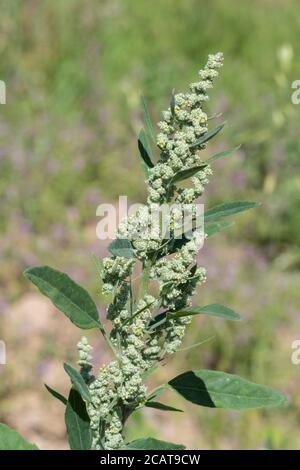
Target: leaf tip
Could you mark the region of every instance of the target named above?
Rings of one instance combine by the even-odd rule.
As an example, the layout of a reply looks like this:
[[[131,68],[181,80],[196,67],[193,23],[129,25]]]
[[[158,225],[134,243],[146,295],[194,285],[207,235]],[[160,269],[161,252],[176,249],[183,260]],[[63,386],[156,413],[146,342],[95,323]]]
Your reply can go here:
[[[30,275],[30,272],[32,268],[26,268],[23,272],[23,276],[28,279]]]

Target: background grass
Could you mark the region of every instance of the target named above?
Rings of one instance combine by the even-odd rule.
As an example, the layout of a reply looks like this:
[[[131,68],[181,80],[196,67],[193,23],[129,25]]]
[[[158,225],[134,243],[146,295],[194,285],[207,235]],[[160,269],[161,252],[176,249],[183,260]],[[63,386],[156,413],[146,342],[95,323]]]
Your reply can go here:
[[[137,156],[136,135],[141,125],[139,98],[141,91],[146,95],[154,122],[158,120],[169,99],[171,89],[181,90],[194,80],[208,53],[223,50],[226,64],[211,95],[209,113],[222,112],[227,124],[222,135],[209,146],[208,153],[242,143],[241,150],[215,166],[215,173],[204,200],[207,205],[235,199],[254,199],[263,203],[261,208],[241,216],[234,227],[210,241],[198,258],[208,271],[208,283],[199,290],[199,303],[220,301],[241,312],[245,321],[234,326],[215,319],[196,320],[186,339],[186,345],[213,336],[212,340],[173,359],[152,380],[158,383],[189,367],[211,367],[237,373],[285,391],[291,400],[285,410],[234,412],[186,407],[190,414],[180,416],[147,410],[145,414],[136,414],[130,434],[134,436],[150,433],[175,441],[181,441],[178,422],[190,448],[299,448],[299,368],[291,363],[291,344],[299,335],[300,194],[298,125],[300,108],[291,103],[291,82],[300,78],[299,51],[300,20],[297,0],[210,0],[157,0],[150,2],[145,0],[35,1],[10,0],[1,6],[0,47],[0,77],[7,85],[7,104],[0,107],[0,231],[0,336],[7,342],[8,364],[0,369],[0,412],[2,420],[14,426],[45,448],[65,447],[62,410],[47,395],[41,383],[47,380],[66,388],[68,383],[59,364],[66,359],[75,360],[74,347],[79,336],[22,278],[22,269],[33,264],[49,264],[65,271],[84,284],[97,298],[99,287],[89,255],[92,251],[104,256],[106,247],[95,236],[97,204],[115,201],[119,194],[127,194],[131,201],[144,201],[145,193]],[[102,345],[93,337],[97,363],[109,359]]]

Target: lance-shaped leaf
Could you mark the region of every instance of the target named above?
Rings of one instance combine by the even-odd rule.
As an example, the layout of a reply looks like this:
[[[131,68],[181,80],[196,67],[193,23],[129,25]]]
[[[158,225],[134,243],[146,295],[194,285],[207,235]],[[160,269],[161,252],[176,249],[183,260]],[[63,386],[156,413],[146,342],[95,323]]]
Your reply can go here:
[[[101,280],[102,280],[104,269],[102,260],[94,254],[92,254],[92,259],[94,263],[99,276]]]
[[[231,226],[231,225],[235,225],[233,221],[228,221],[224,220],[226,221],[214,222],[213,222],[205,224],[205,226],[204,230],[208,238],[221,231]]]
[[[148,397],[147,401],[149,402],[154,400],[161,396],[167,389],[168,391],[168,386],[167,384],[163,384],[161,385],[152,391]]]
[[[151,149],[148,142],[146,134],[144,130],[145,129],[141,129],[138,139],[138,147],[140,154],[140,156],[148,168],[153,168],[154,164],[152,160]]]
[[[205,212],[204,216],[204,220],[207,221],[217,219],[223,217],[230,216],[235,214],[258,206],[259,204],[255,202],[251,201],[236,201],[234,202],[226,203],[218,205],[212,208]]]
[[[221,131],[225,125],[225,123],[224,123],[211,130],[213,131],[208,132],[201,137],[202,138],[197,139],[194,143],[190,145],[190,148],[196,148],[200,146],[205,143],[211,139]]]
[[[167,313],[169,312],[161,312],[153,318],[150,322],[148,327],[148,331],[152,331],[165,323],[167,319]]]
[[[147,105],[144,96],[141,96],[140,101],[143,114],[144,121],[149,135],[154,144],[156,144],[156,140],[154,128],[151,120]]]
[[[223,319],[236,321],[241,319],[240,315],[229,308],[223,305],[216,303],[201,307],[188,307],[178,311],[174,312],[170,311],[166,311],[159,314],[155,316],[149,325],[149,332],[156,328],[162,325],[168,319],[174,319],[188,316],[192,316],[200,314],[205,314],[216,317],[223,318]]]
[[[172,185],[182,181],[191,177],[198,173],[200,171],[204,169],[207,165],[208,164],[203,164],[190,168],[184,169],[178,172],[174,175],[170,181],[169,185],[171,186]]]
[[[0,450],[38,450],[37,446],[31,443],[26,440],[17,432],[4,424],[0,423]]]
[[[149,177],[149,169],[148,167],[143,160],[140,160],[142,172],[144,177],[144,180],[147,181]]]
[[[69,444],[72,450],[90,450],[92,442],[92,438],[90,426],[90,420],[87,412],[85,403],[82,398],[78,391],[72,388],[69,395],[66,409],[65,414],[65,421],[66,425]]]
[[[218,371],[202,370],[192,370],[184,373],[171,380],[168,385],[187,400],[195,404],[207,407],[221,408],[240,409],[268,407],[275,406],[282,406],[286,401],[284,396],[280,393],[267,387],[253,383],[238,376]]]
[[[196,263],[191,267],[190,272],[190,276],[192,277],[196,274],[197,268],[197,263]]]
[[[232,153],[240,148],[240,144],[239,146],[221,151],[208,158],[205,162],[207,165],[212,163],[217,160]]]
[[[207,119],[209,121],[220,117],[224,114],[222,113],[215,113],[215,114],[208,116]]]
[[[180,249],[188,243],[192,239],[191,235],[194,231],[199,230],[199,226],[194,229],[189,231],[190,232],[183,233],[177,238],[172,238],[165,243],[159,250],[157,253],[157,259],[159,259],[167,254],[175,253],[176,251]],[[220,221],[218,222],[210,222],[206,223],[204,227],[204,231],[208,238],[212,236],[216,233],[235,224],[233,221]]]
[[[150,438],[139,439],[132,441],[131,442],[127,444],[126,448],[132,450],[181,450],[185,449],[185,446],[164,441],[159,440],[149,437]]]
[[[131,241],[127,239],[117,239],[113,240],[108,247],[108,249],[112,255],[127,258],[131,258],[135,257],[135,254]]]
[[[51,395],[60,401],[65,405],[66,405],[68,400],[62,395],[58,392],[53,389],[46,384],[45,385],[44,383],[45,387]]]
[[[89,402],[91,401],[91,397],[89,389],[82,376],[73,368],[69,365],[65,363],[64,364],[64,368],[66,372],[69,376],[74,387],[80,394],[85,401]]]
[[[171,113],[174,118],[175,115],[175,107],[176,103],[175,98],[175,90],[173,89],[171,94],[170,103],[170,107]]]
[[[151,401],[147,401],[145,404],[146,407],[151,408],[152,408],[164,411],[179,412],[183,412],[183,410],[172,407],[159,402]]]
[[[219,317],[228,320],[240,320],[241,318],[239,314],[235,312],[231,309],[223,305],[215,303],[216,304],[211,304],[206,306],[200,307],[189,307],[176,312],[168,312],[166,317],[173,319],[192,315],[205,314],[212,316]]]
[[[33,284],[37,286],[40,291],[51,300],[54,305],[61,311],[78,327],[83,329],[102,328],[99,318],[97,308],[87,291],[77,284],[66,274],[53,269],[47,266],[28,268],[24,273],[25,277],[30,280]]]
[[[161,247],[160,247],[156,253],[156,259],[159,259],[169,254],[175,253],[176,251],[180,249],[184,246],[190,241],[192,237],[190,235],[193,231],[194,230],[190,230],[190,231],[186,233],[182,233],[178,238],[172,238],[164,240]]]

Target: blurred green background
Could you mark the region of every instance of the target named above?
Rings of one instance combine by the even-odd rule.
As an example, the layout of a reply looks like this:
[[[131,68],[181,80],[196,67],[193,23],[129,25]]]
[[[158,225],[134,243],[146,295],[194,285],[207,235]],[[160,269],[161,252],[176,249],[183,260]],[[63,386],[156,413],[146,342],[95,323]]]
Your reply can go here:
[[[49,396],[43,387],[44,382],[63,392],[69,386],[61,365],[64,360],[75,361],[75,346],[80,334],[22,279],[22,272],[28,265],[47,264],[67,272],[86,287],[100,303],[96,273],[90,258],[92,252],[104,256],[107,248],[96,237],[96,206],[103,202],[115,202],[119,194],[127,194],[132,202],[145,201],[145,192],[137,154],[136,135],[142,123],[139,99],[141,92],[146,96],[154,122],[159,121],[161,109],[166,108],[172,88],[184,91],[205,62],[208,53],[224,51],[225,65],[211,95],[209,114],[222,112],[227,124],[222,135],[209,144],[208,152],[243,144],[235,154],[217,163],[204,200],[207,205],[238,199],[254,199],[263,203],[261,208],[241,216],[234,227],[210,240],[200,254],[200,261],[208,270],[208,282],[198,291],[201,304],[219,301],[242,313],[244,322],[232,325],[217,319],[196,319],[186,338],[185,345],[215,337],[198,348],[180,353],[152,377],[152,384],[157,384],[188,368],[213,368],[235,373],[284,391],[291,401],[285,410],[237,412],[196,408],[175,399],[188,412],[181,416],[150,410],[135,416],[128,434],[137,437],[149,434],[177,442],[184,440],[188,448],[229,449],[259,448],[280,449],[300,448],[299,426],[300,422],[300,367],[291,363],[291,343],[300,337],[300,175],[298,130],[300,107],[291,103],[292,81],[300,79],[299,46],[300,25],[299,2],[295,0],[158,0],[92,0],[85,2],[78,0],[12,0],[1,3],[0,44],[0,79],[6,81],[7,105],[0,105],[0,257],[0,336],[7,344],[7,365],[0,367],[0,418],[45,449],[66,447],[62,407]],[[96,362],[100,364],[110,359],[101,341],[91,334]]]

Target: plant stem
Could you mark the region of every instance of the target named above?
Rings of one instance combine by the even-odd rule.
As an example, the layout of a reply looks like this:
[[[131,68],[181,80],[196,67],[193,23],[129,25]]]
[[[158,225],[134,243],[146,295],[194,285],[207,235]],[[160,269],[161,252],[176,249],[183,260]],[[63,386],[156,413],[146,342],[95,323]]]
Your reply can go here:
[[[116,356],[117,358],[118,356],[118,354],[113,344],[110,339],[108,334],[106,332],[101,324],[100,326],[99,324],[99,329],[103,336],[107,344],[111,349]]]

